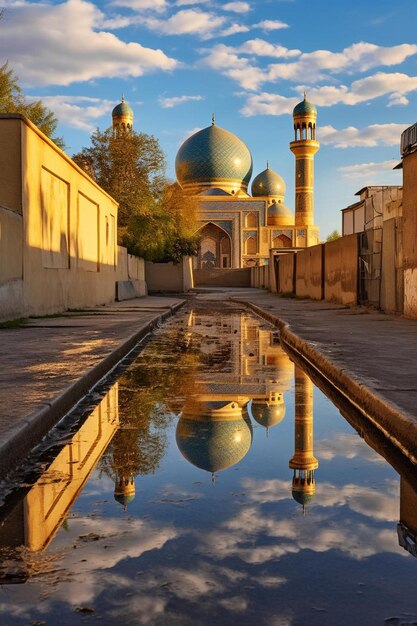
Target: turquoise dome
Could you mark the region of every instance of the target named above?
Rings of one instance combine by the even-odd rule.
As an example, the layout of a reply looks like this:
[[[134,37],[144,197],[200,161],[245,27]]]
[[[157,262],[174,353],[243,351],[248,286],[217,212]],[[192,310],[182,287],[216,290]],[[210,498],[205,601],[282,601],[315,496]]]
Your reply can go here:
[[[294,224],[294,217],[292,212],[287,206],[280,202],[273,201],[268,207],[267,224],[271,226],[289,226]]]
[[[255,177],[251,186],[252,196],[256,197],[261,196],[284,196],[286,189],[285,183],[281,176],[268,167]]]
[[[181,454],[194,466],[212,473],[225,469],[239,462],[249,451],[252,441],[252,427],[249,420],[245,419],[227,420],[193,420],[181,417],[178,422],[176,432],[176,441]]]
[[[133,111],[129,105],[128,105],[123,99],[121,103],[120,103],[115,107],[114,108],[112,112],[112,116],[132,116],[133,118]]]
[[[294,490],[292,492],[292,496],[295,501],[302,505],[306,505],[314,499],[314,494],[308,494],[302,491],[298,491]]]
[[[251,407],[251,412],[254,419],[257,423],[266,428],[269,428],[279,423],[284,419],[286,410],[284,402],[277,404],[269,404],[266,402],[257,402],[253,401]]]
[[[190,136],[182,145],[177,153],[175,165],[177,178],[181,186],[196,182],[210,183],[210,181],[235,181],[246,188],[252,174],[252,156],[245,143],[232,133],[214,124]]]
[[[302,101],[296,105],[293,111],[293,116],[313,115],[317,116],[317,110],[315,106],[304,97],[303,101]]]

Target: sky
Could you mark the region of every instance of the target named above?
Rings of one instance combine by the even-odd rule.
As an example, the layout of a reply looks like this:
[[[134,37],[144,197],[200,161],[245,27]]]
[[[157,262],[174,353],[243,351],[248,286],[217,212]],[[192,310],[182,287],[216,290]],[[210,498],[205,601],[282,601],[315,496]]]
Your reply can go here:
[[[254,176],[266,167],[266,162],[286,180],[287,188],[285,203],[294,210],[294,157],[287,146],[293,138],[292,109],[305,92],[318,109],[317,138],[322,145],[315,159],[315,220],[323,240],[334,229],[341,231],[341,209],[357,200],[354,194],[365,185],[402,184],[401,171],[391,170],[400,159],[399,146],[401,131],[417,121],[417,69],[416,0],[351,0],[347,3],[334,0],[113,0],[107,1],[77,0],[55,1],[0,0],[6,11],[0,23],[0,64],[8,60],[28,96],[41,98],[59,119],[58,134],[64,138],[70,156],[89,144],[89,137],[96,127],[104,129],[111,125],[111,111],[123,95],[135,112],[134,129],[157,136],[166,155],[168,177],[175,179],[174,158],[182,142],[193,132],[210,125],[213,112],[218,125],[238,135],[248,146],[254,159]]]

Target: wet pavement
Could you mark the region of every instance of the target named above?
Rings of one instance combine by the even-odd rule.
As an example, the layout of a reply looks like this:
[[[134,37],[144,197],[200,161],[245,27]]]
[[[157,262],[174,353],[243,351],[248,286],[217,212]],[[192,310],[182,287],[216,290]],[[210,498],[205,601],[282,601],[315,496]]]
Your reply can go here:
[[[16,328],[0,328],[0,455],[6,468],[10,463],[10,455],[14,459],[27,453],[28,449],[98,381],[147,331],[149,327],[181,305],[182,299],[164,297],[146,297],[80,311],[41,318],[30,318]]]

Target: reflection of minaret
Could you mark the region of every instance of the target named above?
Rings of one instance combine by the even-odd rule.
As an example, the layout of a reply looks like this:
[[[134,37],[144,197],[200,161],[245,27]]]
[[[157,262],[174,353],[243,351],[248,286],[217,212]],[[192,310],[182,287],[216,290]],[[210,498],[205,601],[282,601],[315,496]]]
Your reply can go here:
[[[313,453],[313,385],[310,379],[301,369],[296,366],[295,369],[295,451],[293,456],[289,463],[289,467],[294,470],[292,485],[292,494],[294,499],[302,505],[305,510],[305,505],[313,499],[315,491],[315,486],[314,471],[318,466],[318,462]]]
[[[118,502],[123,506],[126,511],[128,505],[134,499],[135,495],[135,487],[134,476],[120,476],[118,475],[115,482],[114,495],[114,499]]]
[[[400,520],[397,526],[397,530],[399,543],[402,547],[415,557],[417,557],[417,494],[414,488],[401,476],[400,481]]]

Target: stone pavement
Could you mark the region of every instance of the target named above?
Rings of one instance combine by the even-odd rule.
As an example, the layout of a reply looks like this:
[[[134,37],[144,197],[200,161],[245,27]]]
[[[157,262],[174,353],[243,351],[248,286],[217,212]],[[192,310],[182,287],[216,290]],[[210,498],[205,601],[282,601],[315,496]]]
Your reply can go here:
[[[144,297],[77,312],[41,318],[29,318],[26,324],[15,328],[0,328],[0,473],[23,458],[35,443],[101,378],[148,332],[151,326],[181,306],[184,300],[170,297]]]

